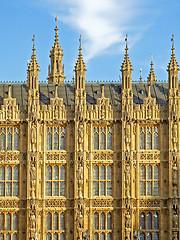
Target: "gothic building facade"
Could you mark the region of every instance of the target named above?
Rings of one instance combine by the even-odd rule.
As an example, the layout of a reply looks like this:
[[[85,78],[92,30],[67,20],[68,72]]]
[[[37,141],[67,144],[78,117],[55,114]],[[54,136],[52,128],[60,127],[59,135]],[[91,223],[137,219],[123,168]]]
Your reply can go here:
[[[178,80],[179,67],[175,57],[175,49],[173,44],[170,62],[167,69],[168,73],[168,83],[158,83],[154,71],[152,61],[147,82],[132,83],[132,67],[128,52],[128,47],[126,41],[125,56],[121,67],[122,77],[122,83],[116,84],[88,84],[85,80],[86,67],[83,60],[81,44],[80,43],[78,59],[75,66],[75,78],[73,84],[65,84],[64,67],[62,63],[63,53],[58,38],[58,26],[55,30],[55,42],[50,54],[51,63],[49,67],[48,84],[38,84],[39,66],[37,62],[34,44],[31,60],[28,66],[26,84],[0,84],[0,240],[22,240],[26,239],[53,240],[80,240],[84,239],[99,240],[130,240],[134,239],[149,240],[160,240],[179,239],[180,220],[179,213],[180,180],[179,175],[180,166],[179,162],[180,156],[180,96]]]

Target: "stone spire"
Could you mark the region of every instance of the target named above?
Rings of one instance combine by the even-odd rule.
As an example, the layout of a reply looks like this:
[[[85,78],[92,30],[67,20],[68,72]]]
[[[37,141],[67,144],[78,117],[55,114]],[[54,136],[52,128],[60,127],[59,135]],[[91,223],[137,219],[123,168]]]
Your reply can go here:
[[[151,59],[151,63],[150,66],[151,64],[150,71],[150,72],[147,79],[148,81],[148,85],[151,85],[157,82],[157,78],[154,72],[154,66],[153,68],[154,63],[153,65],[153,58],[151,54],[152,61]]]
[[[129,55],[128,50],[129,50],[127,42],[127,34],[125,39],[126,43],[125,54],[124,60],[121,67],[122,77],[122,89],[132,89],[132,72],[133,70],[131,62],[129,58]]]
[[[78,59],[75,66],[75,75],[76,89],[85,89],[85,72],[87,71],[86,68],[83,58],[82,54],[81,39],[81,34],[80,37],[79,42],[80,40],[79,52]]]
[[[49,66],[48,82],[51,83],[59,84],[60,83],[64,83],[65,78],[64,73],[64,63],[62,66],[62,59],[64,55],[60,45],[59,42],[58,33],[58,29],[59,31],[57,24],[57,14],[55,19],[56,23],[56,26],[54,30],[55,30],[55,39],[54,44],[51,51],[49,56],[51,60],[51,64]]]
[[[174,35],[172,35],[172,40],[171,38],[172,44],[172,49],[171,47],[172,52],[170,61],[168,65],[168,70],[167,68],[168,74],[169,90],[172,89],[178,89],[178,76],[179,66],[177,61],[176,60],[175,54],[174,39]]]
[[[27,84],[29,87],[29,89],[36,89],[37,91],[38,87],[39,73],[39,70],[40,72],[39,66],[37,62],[35,51],[36,50],[35,47],[35,35],[33,35],[33,40],[32,38],[33,43],[32,54],[30,63],[28,64],[27,77]]]

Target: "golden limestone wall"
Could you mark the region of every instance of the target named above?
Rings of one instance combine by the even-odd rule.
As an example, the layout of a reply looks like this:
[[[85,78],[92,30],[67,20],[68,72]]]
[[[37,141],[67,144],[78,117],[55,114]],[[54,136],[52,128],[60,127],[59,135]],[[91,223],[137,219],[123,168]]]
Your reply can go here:
[[[98,99],[96,105],[86,105],[86,95],[84,91],[80,90],[76,92],[75,107],[63,106],[63,100],[57,96],[52,98],[49,106],[39,106],[39,97],[35,90],[29,91],[28,111],[20,112],[15,100],[9,95],[3,102],[0,112],[0,197],[0,239],[48,239],[87,239],[87,231],[91,239],[130,239],[139,234],[138,231],[142,225],[140,232],[143,240],[143,232],[148,240],[151,233],[153,239],[178,239],[179,225],[179,164],[180,131],[179,118],[180,104],[179,96],[170,98],[169,103],[163,106],[157,105],[155,99],[149,97],[145,99],[143,105],[133,105],[131,92],[127,91],[122,97],[121,107],[112,107],[109,103],[109,99],[105,98],[102,88],[102,97]],[[106,146],[103,148],[103,140],[96,142],[95,134],[99,134],[104,130]],[[18,166],[18,179],[13,171],[14,166]],[[103,165],[106,173],[104,178],[100,170]],[[12,168],[12,172],[8,178],[8,165]],[[8,214],[11,214],[10,227],[8,225]],[[153,138],[152,147],[148,144]],[[18,194],[15,185],[18,181]],[[16,218],[13,214],[17,214],[17,228],[16,225]],[[12,138],[12,147],[10,143],[10,134]],[[144,217],[145,227],[141,222]],[[19,139],[18,148],[17,144],[17,134]],[[112,150],[110,140],[112,135]],[[8,183],[13,184],[8,188]],[[4,167],[4,175],[1,167]],[[151,223],[148,219],[152,218]],[[103,222],[105,217],[105,226]]]

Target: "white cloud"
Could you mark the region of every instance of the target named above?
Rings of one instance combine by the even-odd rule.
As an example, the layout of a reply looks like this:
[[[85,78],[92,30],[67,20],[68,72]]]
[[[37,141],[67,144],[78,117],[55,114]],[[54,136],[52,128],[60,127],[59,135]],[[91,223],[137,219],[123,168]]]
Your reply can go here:
[[[130,33],[130,45],[134,44],[142,35],[144,31],[146,31],[149,26],[146,22],[146,18],[145,14],[149,14],[145,5],[142,4],[142,0],[45,0],[51,8],[55,8],[57,13],[61,16],[61,20],[75,29],[79,31],[83,36],[83,40],[85,52],[85,56],[86,61],[98,55],[102,54],[111,47],[116,44],[119,44],[119,49],[122,49],[122,43],[124,39],[126,33]],[[144,19],[141,18],[144,14]]]

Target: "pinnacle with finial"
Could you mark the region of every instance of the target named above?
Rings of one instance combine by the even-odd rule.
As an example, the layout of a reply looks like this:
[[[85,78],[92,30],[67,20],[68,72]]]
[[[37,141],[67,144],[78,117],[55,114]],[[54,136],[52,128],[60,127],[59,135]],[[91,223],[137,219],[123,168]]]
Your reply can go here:
[[[125,42],[126,42],[125,53],[124,60],[121,67],[121,71],[128,70],[133,70],[132,65],[129,58],[128,49],[129,49],[128,46],[127,42],[128,40],[128,36],[126,33]]]
[[[82,46],[81,45],[82,41],[81,43],[82,39],[80,34],[79,43],[79,52],[78,59],[75,66],[75,71],[77,69],[81,69],[86,70],[86,68],[85,64],[83,60],[82,51]]]
[[[151,65],[150,72],[148,76],[148,85],[152,85],[152,84],[157,82],[157,78],[154,72],[153,61],[153,56],[151,53]]]
[[[172,41],[172,46],[171,50],[172,50],[170,62],[169,62],[167,71],[170,70],[178,70],[179,72],[179,66],[175,56],[175,52],[174,41],[174,36],[172,33],[171,43]]]
[[[34,34],[32,40],[33,44],[32,52],[33,50],[30,63],[29,62],[28,67],[29,71],[31,69],[37,68],[39,71],[39,66],[37,62],[35,51],[36,50],[35,47],[35,35]]]

